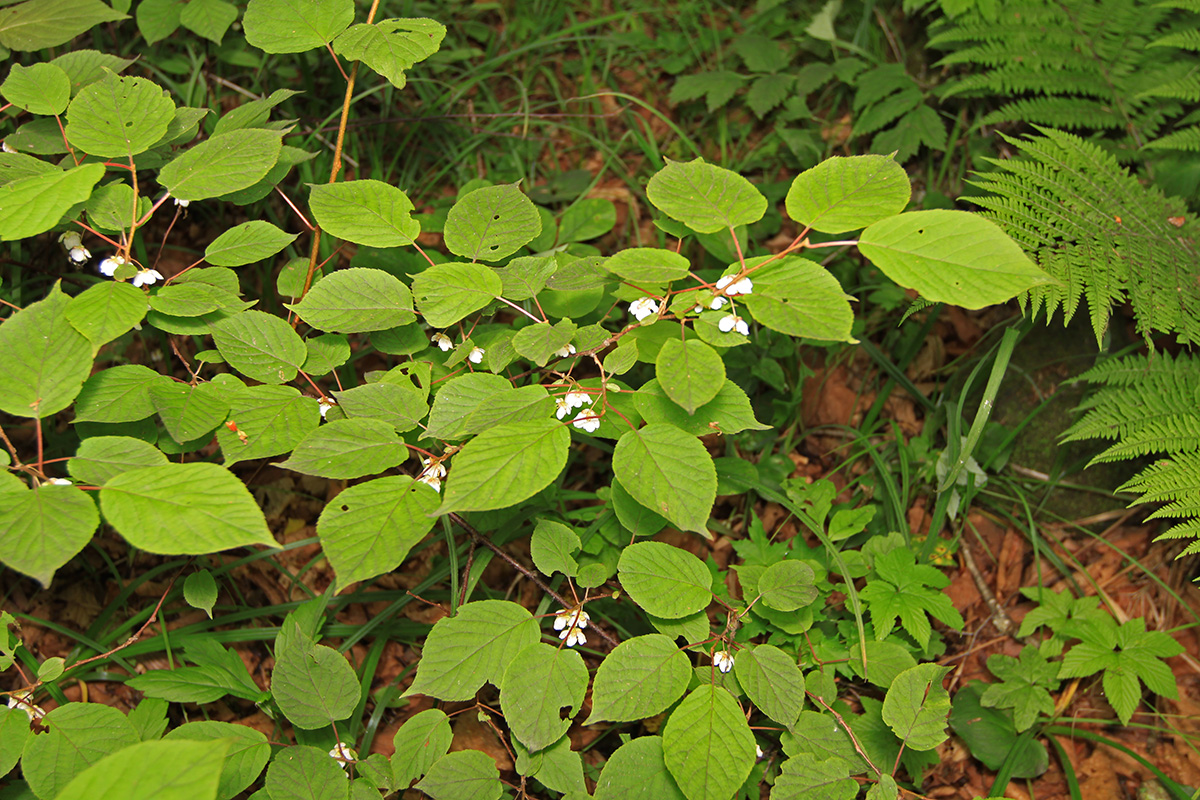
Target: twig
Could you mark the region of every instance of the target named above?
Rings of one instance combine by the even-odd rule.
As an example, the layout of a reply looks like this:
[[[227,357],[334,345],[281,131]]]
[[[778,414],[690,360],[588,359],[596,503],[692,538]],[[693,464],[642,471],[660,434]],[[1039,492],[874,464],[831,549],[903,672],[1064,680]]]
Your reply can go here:
[[[981,573],[965,540],[960,547],[964,562],[972,576],[983,599],[993,614],[993,623],[1000,632],[1008,636],[1013,636],[1016,625],[1000,605]]]

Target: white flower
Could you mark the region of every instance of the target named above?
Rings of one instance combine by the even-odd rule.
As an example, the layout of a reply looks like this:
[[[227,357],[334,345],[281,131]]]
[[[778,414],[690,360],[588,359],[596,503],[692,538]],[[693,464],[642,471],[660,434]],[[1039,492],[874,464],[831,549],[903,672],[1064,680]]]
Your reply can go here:
[[[733,275],[727,275],[722,277],[717,281],[715,285],[718,290],[724,290],[733,280]]]
[[[32,703],[32,690],[13,692],[9,697],[7,703],[8,708],[13,709],[18,709],[24,710],[31,722],[39,720],[45,716],[46,712],[38,706]]]
[[[586,644],[586,638],[582,631],[578,628],[572,628],[561,633],[559,638],[565,640],[566,647],[571,647]]]
[[[632,302],[629,307],[629,313],[635,317],[639,322],[646,318],[659,312],[659,305],[653,298],[645,297]]]
[[[132,285],[136,288],[153,285],[156,282],[164,279],[164,276],[156,270],[151,268],[144,268],[139,270],[132,280]]]
[[[62,485],[69,486],[73,485],[72,481],[67,479],[59,478],[51,478],[45,482],[49,485]]]
[[[734,665],[734,658],[732,654],[725,650],[714,652],[712,659],[713,665],[723,674],[731,671]]]
[[[734,282],[734,275],[726,275],[719,279],[716,284],[717,290],[724,290],[725,294],[730,296],[740,294],[747,295],[752,293],[753,285],[751,280],[747,277],[741,279]]]
[[[175,198],[173,203],[177,206],[182,208],[186,208],[190,205],[190,201],[177,198]]]
[[[559,358],[565,358],[575,354],[576,350],[575,346],[571,344],[568,344],[556,351],[555,355]]]
[[[17,151],[9,145],[8,145],[6,141],[0,144],[0,151],[7,153],[16,153]]]
[[[763,758],[764,754],[760,746],[756,742],[756,757],[759,759]]]
[[[485,355],[485,351],[482,347],[474,346],[468,355],[467,359],[472,363],[477,365],[481,363]]]
[[[98,266],[98,271],[107,277],[112,277],[117,269],[126,263],[125,259],[118,255],[103,259]]]
[[[565,397],[555,397],[556,409],[556,415],[557,419],[562,420],[564,417],[571,409],[566,402]]]
[[[566,648],[584,644],[587,640],[582,630],[587,627],[590,617],[580,606],[573,609],[563,609],[555,615],[554,628],[560,632],[559,638],[565,641]]]
[[[563,398],[568,409],[580,408],[586,405],[590,405],[594,402],[591,395],[585,392],[569,392]]]
[[[586,409],[578,413],[572,422],[575,427],[589,433],[594,433],[600,426],[600,417],[595,414],[591,409]]]
[[[357,760],[357,755],[355,751],[343,742],[339,741],[335,747],[329,751],[329,756],[338,761],[343,770],[347,769],[347,762]]]
[[[319,410],[323,420],[326,416],[327,412],[337,404],[330,398],[324,398],[319,401]]]
[[[441,480],[446,477],[447,471],[445,466],[439,462],[434,462],[431,458],[423,457],[421,459],[423,470],[416,480],[428,485],[436,491],[440,492]]]
[[[718,310],[724,306],[728,301],[728,300],[725,296],[715,295],[710,302],[710,309],[714,310]]]
[[[721,318],[718,322],[718,326],[721,331],[727,333],[735,331],[743,335],[749,335],[749,328],[743,317],[731,314]]]
[[[437,346],[444,352],[449,351],[453,346],[452,340],[444,334],[440,332],[436,332],[431,337],[431,343]]]
[[[68,252],[69,260],[77,264],[82,264],[90,260],[91,256],[90,252],[85,247],[79,246],[71,248]]]
[[[77,231],[69,230],[60,235],[59,241],[65,249],[69,251],[82,246],[82,241],[81,236]]]

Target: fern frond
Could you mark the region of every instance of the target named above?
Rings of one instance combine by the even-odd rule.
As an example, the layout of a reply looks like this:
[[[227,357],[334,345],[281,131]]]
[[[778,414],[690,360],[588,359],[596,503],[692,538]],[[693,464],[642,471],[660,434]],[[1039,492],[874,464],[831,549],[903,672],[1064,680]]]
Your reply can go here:
[[[1149,43],[1150,47],[1172,47],[1200,52],[1200,30],[1192,29],[1188,30],[1184,30],[1169,34]]]
[[[1195,125],[1177,131],[1149,142],[1144,146],[1148,149],[1165,149],[1185,151],[1200,151],[1200,125]]]
[[[1200,99],[1200,74],[1194,74],[1156,84],[1138,96],[1138,100],[1150,97],[1162,97],[1194,102]]]

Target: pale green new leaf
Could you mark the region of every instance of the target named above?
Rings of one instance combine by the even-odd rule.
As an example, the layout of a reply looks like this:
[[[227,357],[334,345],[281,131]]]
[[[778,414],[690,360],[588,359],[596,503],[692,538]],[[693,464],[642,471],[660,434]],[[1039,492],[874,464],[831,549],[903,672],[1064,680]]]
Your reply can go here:
[[[243,25],[248,43],[268,53],[297,53],[325,46],[352,23],[354,18],[354,0],[250,0],[243,17]]]
[[[602,662],[596,673],[592,697],[592,711],[584,725],[591,725],[601,721],[632,722],[653,717],[670,707],[686,691],[692,672],[690,661],[669,637],[661,634],[646,634],[622,641]]]
[[[755,706],[774,721],[790,729],[794,726],[804,705],[805,687],[804,677],[795,659],[772,645],[763,644],[752,648],[745,648],[738,653],[735,660],[734,671],[739,683]]]
[[[698,233],[711,233],[758,221],[766,211],[768,201],[747,179],[733,171],[707,163],[701,157],[689,162],[677,162],[666,159],[666,166],[651,178],[646,189],[649,202],[668,216],[682,223]]]
[[[271,748],[265,735],[252,727],[225,722],[203,720],[185,723],[167,733],[164,739],[168,741],[179,740],[208,742],[222,739],[230,745],[222,764],[216,796],[217,800],[231,800],[258,778],[269,760]],[[145,703],[144,699],[138,709]]]
[[[530,549],[531,557],[538,570],[548,577],[558,571],[568,577],[576,577],[578,570],[578,563],[574,557],[582,546],[578,535],[572,528],[555,521],[542,519],[538,521],[530,540]]]
[[[49,585],[56,570],[68,561],[86,545],[99,524],[99,517],[92,499],[84,492],[73,486],[46,484],[33,489],[15,487],[10,491],[0,491],[0,561],[17,571],[35,578],[45,586]]]
[[[629,281],[651,285],[660,285],[686,277],[691,268],[689,260],[680,254],[670,250],[644,247],[621,250],[603,263],[605,269]]]
[[[381,181],[365,179],[314,186],[310,195],[310,207],[314,216],[323,229],[335,236],[358,244],[384,248],[413,244],[420,232],[420,224],[410,216],[414,206],[405,193],[399,189]]]
[[[72,779],[57,796],[55,800],[216,800],[222,765],[230,743],[226,739],[205,742],[187,741],[156,741],[140,742],[103,758]]]
[[[0,46],[17,51],[33,51],[62,45],[98,24],[124,19],[126,15],[97,0],[29,0],[9,7],[0,18]]]
[[[431,708],[420,712],[406,720],[396,732],[393,739],[394,753],[391,759],[395,786],[402,790],[408,788],[412,781],[424,776],[432,764],[447,753],[453,738],[448,717],[442,710]]]
[[[651,536],[659,532],[667,524],[667,520],[660,515],[637,502],[615,477],[611,483],[612,494],[611,499],[613,510],[622,526],[634,536]],[[678,412],[678,407],[671,404]]]
[[[93,228],[102,233],[117,234],[129,228],[135,219],[139,219],[151,209],[153,204],[150,198],[140,195],[135,205],[133,188],[129,184],[118,181],[113,181],[102,186],[95,190],[88,199],[85,205],[88,221]]]
[[[901,213],[907,205],[911,195],[911,186],[906,172],[891,156],[875,155],[862,155],[847,157],[832,157],[795,177],[784,201],[788,216],[800,224],[825,233],[841,233],[863,228],[877,221]]]
[[[28,717],[22,708],[0,707],[0,778],[6,776],[17,763],[21,756],[26,741],[33,735]],[[11,664],[11,657],[7,657],[7,662],[0,658],[0,665],[7,669]],[[0,624],[6,624],[7,620],[0,616]]]
[[[175,198],[190,201],[208,199],[249,187],[259,181],[274,166],[280,155],[282,132],[258,128],[248,128],[220,134],[189,148],[164,167],[158,175],[158,180]]]
[[[291,386],[254,386],[245,388],[239,387],[227,390],[228,418],[245,437],[244,441],[224,424],[217,428],[217,439],[224,456],[224,466],[228,467],[240,461],[274,456],[291,451],[320,424],[319,405],[317,399],[303,396]]]
[[[663,729],[664,762],[688,800],[708,800],[712,798],[731,798],[748,776],[756,760],[755,741],[745,716],[730,693],[721,687],[702,685],[692,691],[672,713]]]
[[[205,259],[214,266],[235,267],[263,260],[278,253],[297,238],[298,234],[289,234],[272,224],[262,220],[252,220],[225,231],[208,245],[205,251]]]
[[[63,171],[56,170],[13,180],[0,187],[0,241],[10,241],[28,238],[52,229],[72,207],[87,200],[94,186],[104,175],[105,169],[102,164],[91,163]]]
[[[50,63],[38,62],[27,67],[17,63],[12,63],[8,76],[0,86],[0,94],[12,105],[36,115],[60,115],[66,108],[71,96],[71,80],[65,71],[58,66]]]
[[[339,35],[334,43],[335,52],[350,60],[361,61],[388,80],[395,88],[403,88],[406,84],[405,71],[418,62],[427,58],[438,50],[446,32],[444,25],[430,19],[386,19],[373,24],[354,25]]]
[[[595,800],[684,800],[684,795],[665,766],[662,737],[657,736],[644,736],[630,740],[622,745],[610,756],[596,785]]]
[[[341,333],[374,332],[402,326],[415,321],[412,296],[407,286],[394,276],[382,270],[366,268],[351,268],[336,271],[312,286],[301,302],[284,306],[294,311],[308,324],[320,330]]]
[[[95,703],[68,703],[49,712],[41,722],[50,732],[30,738],[25,747],[22,759],[23,776],[34,794],[43,798],[55,798],[78,775],[107,756],[139,742],[138,735],[123,713],[115,708]]]
[[[876,222],[863,231],[858,245],[860,252],[889,277],[904,287],[914,289],[925,299],[932,302],[944,302],[972,309],[1003,302],[1035,286],[1053,282],[1052,278],[1035,265],[1016,242],[1006,235],[999,226],[977,214],[954,210],[927,210],[901,214]]]
[[[96,436],[84,440],[80,445],[75,456],[67,462],[68,473],[77,481],[102,487],[109,479],[124,472],[142,467],[159,466],[168,463],[166,456],[155,447],[141,440],[126,436]]]
[[[540,634],[538,625],[528,611],[515,603],[496,600],[484,600],[460,606],[456,616],[443,618],[436,623],[426,640],[414,682],[403,696],[423,694],[447,701],[470,700],[486,681],[498,686],[508,665],[518,653],[538,641]]]
[[[126,158],[146,151],[162,139],[175,116],[175,104],[162,88],[149,79],[129,76],[123,77],[110,72],[105,78],[87,85],[75,96],[67,110],[66,137],[72,145],[86,153],[107,158]]]
[[[189,442],[213,431],[225,420],[229,409],[229,404],[224,387],[214,383],[205,383],[194,386],[177,382],[155,383],[149,388],[150,397],[169,435],[178,443]]]
[[[430,267],[413,278],[412,291],[422,315],[428,324],[434,327],[446,327],[462,319],[471,313],[484,307],[501,295],[503,290],[502,281],[495,271],[483,265],[462,263],[444,263]]]
[[[780,333],[819,340],[852,342],[851,329],[854,319],[849,300],[837,279],[816,262],[796,256],[789,256],[772,262],[752,273],[753,293],[739,298],[757,322]],[[753,268],[772,257],[748,259],[747,266]]]
[[[92,368],[92,344],[69,323],[66,314],[70,301],[56,282],[45,299],[32,303],[0,323],[0,411],[20,417],[44,418],[65,409],[78,395]]]
[[[348,800],[348,774],[342,769],[341,763],[330,757],[326,751],[312,746],[299,745],[283,748],[277,753],[268,767],[265,778],[265,789],[255,793],[256,800]],[[265,793],[265,797],[257,797]]]
[[[669,423],[692,435],[701,436],[717,432],[729,435],[746,430],[766,430],[772,427],[756,421],[748,396],[738,385],[728,379],[723,382],[713,399],[697,408],[690,416],[677,404],[671,400],[656,379],[650,379],[633,395],[638,410],[648,423]],[[609,361],[606,357],[604,364],[607,370]]]
[[[146,314],[148,306],[146,294],[128,283],[112,281],[93,285],[72,299],[65,309],[65,318],[97,348],[125,334],[142,321]]]
[[[883,708],[883,719],[907,748],[920,751],[931,750],[947,739],[946,725],[951,706],[949,694],[942,686],[942,679],[951,669],[934,663],[922,663],[899,674],[893,681],[885,697]]]
[[[217,322],[211,327],[214,343],[228,364],[249,378],[268,384],[280,384],[292,381],[307,357],[307,349],[297,333],[281,318],[262,311],[253,310],[235,314]]]
[[[704,446],[694,437],[669,424],[653,423],[640,429],[627,432],[619,439],[613,454],[613,469],[618,479],[636,501],[660,514],[681,529],[707,535],[706,525],[716,494],[716,472],[711,458]]]
[[[618,564],[618,576],[624,589],[632,600],[652,615],[665,618],[683,617],[706,608],[712,599],[712,576],[702,560],[687,551],[662,542],[640,542],[628,546],[622,551]]]
[[[578,652],[572,649],[556,647],[545,643],[535,643],[516,654],[506,669],[500,685],[500,704],[510,731],[531,752],[542,750],[558,740],[566,733],[582,704],[588,683],[588,670]]]
[[[101,509],[106,520],[133,545],[150,552],[170,555],[211,553],[231,548],[259,544],[274,547],[276,543],[268,529],[261,510],[243,481],[216,464],[197,462],[134,469],[112,478],[100,491]]]
[[[212,610],[217,600],[218,588],[210,570],[201,570],[187,576],[184,583],[183,590],[185,601],[194,608],[204,610],[210,619],[212,618]]]
[[[299,443],[289,458],[277,466],[306,474],[338,479],[356,478],[379,473],[397,465],[407,458],[407,450],[397,437],[392,426],[381,420],[365,418],[332,420],[314,430]]]
[[[697,409],[715,398],[725,383],[726,377],[724,362],[714,349],[698,339],[683,340],[672,338],[665,341],[656,358],[656,379],[667,396],[691,416]]]
[[[459,198],[448,214],[444,228],[444,245],[454,254],[472,260],[497,261],[514,253],[522,246],[533,240],[541,231],[541,219],[534,204],[521,192],[515,183],[477,189]],[[492,296],[501,294],[498,287]]]
[[[496,763],[490,756],[478,750],[465,750],[447,754],[433,764],[425,777],[414,787],[436,800],[497,800],[503,792]]]
[[[347,718],[354,712],[360,698],[361,689],[354,670],[344,655],[332,648],[314,643],[301,632],[298,624],[293,622],[294,634],[277,644],[275,666],[272,674],[271,687],[272,696],[287,719],[299,729],[314,730]]]
[[[75,403],[75,422],[121,423],[142,420],[154,414],[156,410],[149,394],[150,386],[171,380],[144,366],[132,364],[113,367],[97,372],[85,381]],[[2,362],[4,350],[0,348],[0,362]],[[0,340],[2,340],[4,327],[0,327]]]
[[[447,440],[460,439],[468,435],[466,421],[477,410],[483,407],[498,396],[513,389],[510,382],[501,376],[485,373],[468,373],[448,380],[439,390],[432,405],[425,435],[430,438]]]
[[[443,502],[436,512],[440,515],[456,511],[478,511],[510,507],[534,495],[552,483],[565,466],[570,443],[570,435],[566,426],[551,418],[540,421],[507,423],[483,432],[464,446],[452,459]]]

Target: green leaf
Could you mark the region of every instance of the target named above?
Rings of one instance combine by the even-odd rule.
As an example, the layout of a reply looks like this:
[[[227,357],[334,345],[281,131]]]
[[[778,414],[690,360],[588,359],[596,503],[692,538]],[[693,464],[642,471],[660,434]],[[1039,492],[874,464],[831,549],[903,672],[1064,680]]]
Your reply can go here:
[[[802,173],[793,180],[785,201],[787,215],[800,224],[824,233],[842,233],[862,228],[880,220],[901,213],[908,204],[911,194],[911,185],[906,172],[891,156],[862,155],[847,157],[833,157]]]
[[[634,398],[638,410],[649,423],[668,423],[694,436],[701,436],[717,432],[732,434],[747,430],[767,430],[771,427],[756,420],[748,398],[743,390],[730,380],[724,380],[713,399],[697,408],[690,416],[677,404],[668,398],[658,380],[650,379],[635,393]]]
[[[0,707],[0,779],[8,774],[17,763],[27,740],[32,736],[30,721],[23,709],[17,708]]]
[[[168,463],[165,455],[152,445],[129,436],[96,436],[83,440],[74,457],[67,462],[68,471],[75,480],[101,487],[110,479],[129,470],[143,467],[158,466]]]
[[[902,286],[917,290],[925,300],[975,308],[1003,302],[1034,286],[1053,282],[1052,278],[1036,266],[1021,249],[999,226],[977,214],[951,210],[928,210],[902,214],[876,222],[863,231],[859,244],[861,253],[890,278]]]
[[[988,685],[978,701],[988,707],[1011,708],[1016,731],[1023,731],[1031,727],[1039,715],[1051,715],[1054,710],[1054,701],[1049,692],[1058,689],[1060,682],[1058,678],[1059,666],[1048,662],[1035,646],[1028,645],[1021,651],[1019,659],[1001,654],[993,654],[988,657],[987,668],[1002,682]]]
[[[472,373],[458,376],[447,381],[438,392],[432,405],[425,437],[446,440],[461,439],[468,435],[465,423],[471,414],[499,395],[512,389],[510,382],[501,376],[484,373]]]
[[[556,647],[545,643],[535,643],[516,654],[506,669],[500,685],[500,705],[511,733],[531,751],[541,750],[558,740],[566,733],[583,702],[588,683],[588,671],[579,653],[572,649]]]
[[[226,396],[229,405],[228,420],[236,425],[239,433],[245,436],[245,441],[225,425],[217,427],[217,439],[224,456],[224,466],[228,467],[238,462],[273,456],[292,451],[300,442],[320,424],[319,404],[316,399],[302,396],[294,387],[272,386],[255,386],[246,388],[238,387],[227,391]]]
[[[552,325],[546,322],[536,323],[520,329],[513,338],[512,344],[517,353],[540,366],[545,366],[552,357],[570,343],[578,326],[570,319],[564,319]]]
[[[148,695],[176,702],[209,703],[229,694],[258,703],[264,702],[270,696],[254,683],[240,657],[233,650],[222,647],[211,639],[191,639],[184,650],[187,659],[196,663],[196,667],[177,667],[172,670],[153,670],[129,679],[126,685]]]
[[[224,36],[230,26],[237,20],[238,8],[224,0],[190,0],[181,11],[180,22],[184,27],[217,44],[221,44]]]
[[[742,86],[746,79],[742,74],[726,70],[704,72],[680,77],[672,88],[669,100],[673,105],[702,97],[706,97],[706,105],[710,114],[727,105],[734,95]]]
[[[336,53],[350,60],[361,61],[388,80],[395,88],[403,88],[406,84],[405,71],[437,51],[446,33],[445,27],[432,19],[386,19],[373,24],[360,24],[352,26],[337,37],[333,47]]]
[[[0,94],[11,104],[33,114],[42,115],[59,115],[66,109],[71,95],[71,82],[67,73],[58,66],[48,63],[34,63],[27,67],[13,62],[7,77],[0,86]]]
[[[347,718],[353,713],[360,699],[361,689],[355,673],[345,656],[332,648],[316,644],[303,635],[298,624],[293,622],[294,634],[276,648],[276,662],[272,675],[271,686],[272,696],[282,712],[292,724],[301,729],[313,730]]]
[[[106,158],[125,158],[147,151],[163,138],[175,115],[175,104],[162,88],[147,78],[123,77],[110,72],[104,79],[85,86],[72,101],[67,111],[66,136],[73,146],[89,154]]]
[[[684,800],[684,795],[666,768],[661,736],[643,736],[624,743],[610,756],[596,785],[595,800]]]
[[[439,709],[430,708],[420,712],[407,719],[396,732],[393,739],[394,753],[391,759],[394,775],[394,785],[402,790],[408,788],[413,781],[425,775],[431,765],[447,753],[453,739],[448,716]]]
[[[212,611],[217,599],[218,589],[215,581],[210,571],[206,570],[201,570],[189,575],[185,580],[183,590],[185,601],[194,608],[204,610],[211,620]]]
[[[880,641],[869,639],[865,641],[867,670],[863,664],[863,646],[858,642],[850,643],[850,665],[855,674],[868,680],[875,685],[885,689],[889,688],[897,675],[916,664],[916,660],[906,647],[897,641],[888,640]]]
[[[750,648],[746,648],[737,654],[734,668],[737,679],[751,701],[768,717],[790,729],[794,726],[803,707],[805,687],[804,677],[794,658],[773,646],[765,644]]]
[[[283,468],[321,477],[345,479],[380,473],[399,464],[407,458],[407,450],[396,436],[392,425],[377,419],[360,418],[333,420],[320,426],[301,441],[287,460],[277,465]]]
[[[177,382],[155,383],[149,388],[150,397],[169,435],[179,443],[191,441],[210,433],[225,420],[229,409],[229,404],[222,386],[212,383],[201,384],[194,386]]]
[[[485,431],[469,442],[453,457],[443,503],[435,512],[440,515],[456,511],[478,511],[511,507],[536,494],[553,482],[565,466],[570,443],[568,428],[552,419],[541,421],[507,423]]]
[[[414,787],[437,800],[496,800],[504,793],[496,763],[490,756],[478,750],[465,750],[447,754],[433,764],[425,777]]]
[[[38,797],[56,798],[75,777],[110,754],[139,743],[138,735],[123,713],[112,707],[93,703],[68,703],[49,712],[41,722],[50,732],[32,737],[26,743],[22,759],[22,773],[29,787]]]
[[[755,742],[744,714],[728,691],[715,686],[701,685],[692,691],[672,713],[663,730],[664,762],[688,800],[706,800],[710,798],[731,798],[747,777],[755,762]]]
[[[56,283],[47,297],[12,315],[0,325],[0,411],[21,417],[44,418],[66,408],[78,395],[92,368],[92,344],[69,324],[65,314],[71,302]]]
[[[815,760],[836,764],[843,776],[868,770],[868,766],[857,751],[846,727],[829,714],[803,710],[790,733],[784,733],[781,739],[785,753],[790,756],[809,755]],[[833,703],[835,692],[823,694],[816,685],[821,677],[826,677],[832,690],[833,686],[832,678],[819,671],[809,673],[805,688],[813,697],[822,697],[826,704]],[[891,733],[885,731],[886,735],[894,741]]]
[[[462,319],[471,313],[484,307],[501,295],[503,288],[501,280],[494,270],[482,265],[461,263],[444,263],[430,267],[413,278],[413,293],[422,315],[428,324],[434,327],[446,327]]]
[[[538,521],[531,538],[530,545],[531,558],[538,570],[548,577],[558,571],[568,577],[575,577],[578,572],[578,563],[574,557],[581,547],[581,542],[577,533],[571,528],[558,522],[543,519]]]
[[[97,348],[125,334],[144,319],[148,307],[146,294],[127,283],[113,281],[93,285],[70,301],[65,310],[65,318]]]
[[[435,520],[430,514],[437,506],[439,498],[432,488],[407,476],[390,476],[365,482],[345,489],[326,505],[317,522],[317,531],[324,551],[336,573],[338,592],[354,581],[367,579],[391,571],[401,564],[411,548],[429,532]]]
[[[637,502],[618,480],[614,478],[611,484],[613,510],[622,526],[635,536],[651,536],[659,532],[668,522],[660,515]]]
[[[629,431],[621,436],[613,453],[613,468],[617,478],[635,500],[663,516],[681,529],[707,535],[707,522],[716,494],[716,472],[708,452],[696,438],[669,424],[653,423],[638,430]]]
[[[235,267],[260,261],[278,253],[297,238],[299,234],[288,234],[269,222],[261,220],[252,220],[225,231],[208,245],[205,251],[205,259],[214,266]]]
[[[883,707],[883,719],[907,748],[922,751],[932,749],[947,739],[945,728],[950,706],[949,695],[940,682],[951,669],[932,663],[923,663],[904,671],[896,677],[886,695]]]
[[[30,0],[9,7],[0,18],[0,46],[17,51],[33,51],[62,45],[98,24],[124,19],[126,15],[97,0]]]
[[[133,188],[128,184],[114,181],[98,188],[89,197],[85,206],[89,221],[93,228],[104,233],[115,234],[130,227],[135,218],[139,219],[152,208],[152,200],[147,197],[139,197],[135,205]]]
[[[213,342],[228,364],[249,378],[268,384],[279,384],[291,381],[307,357],[307,349],[298,335],[283,319],[264,312],[252,310],[236,314],[216,322],[212,327]]]
[[[149,394],[150,386],[170,380],[142,365],[121,365],[97,372],[85,381],[76,399],[74,422],[122,423],[142,420],[154,414],[156,410]],[[4,337],[4,328],[0,326],[0,342]],[[3,362],[4,349],[0,349],[0,363]]]
[[[332,235],[362,245],[384,248],[413,244],[420,232],[420,224],[410,216],[414,206],[405,193],[389,184],[375,180],[354,180],[314,186],[310,195],[310,208],[319,225]]]
[[[231,800],[257,779],[268,762],[271,749],[266,737],[260,732],[248,726],[216,721],[197,721],[185,723],[167,733],[164,739],[168,741],[180,740],[205,742],[223,739],[229,746],[222,764],[216,796],[217,800]],[[145,704],[144,700],[138,709]]]
[[[350,360],[351,352],[349,341],[345,335],[339,334],[324,334],[306,339],[305,343],[308,353],[302,369],[307,374],[311,376],[328,374],[338,367],[343,365]]]
[[[415,321],[412,297],[407,287],[395,277],[381,270],[365,268],[349,268],[334,272],[313,286],[301,302],[284,306],[294,311],[308,324],[320,330],[342,333],[372,332],[403,326]]]
[[[459,198],[449,211],[444,228],[444,245],[454,254],[472,260],[498,261],[514,253],[522,246],[533,240],[541,231],[541,220],[533,203],[521,192],[515,183],[476,189]],[[497,288],[493,296],[500,295],[501,289]]]
[[[222,309],[230,309],[235,313],[244,310],[247,304],[221,287],[198,282],[173,283],[161,288],[149,298],[149,307],[162,314],[179,317],[197,317]]]
[[[106,520],[133,545],[150,552],[164,554],[205,554],[236,547],[258,544],[276,547],[260,509],[244,483],[227,470],[212,463],[173,464],[131,470],[111,479],[100,491],[101,508]]]
[[[624,589],[632,600],[652,615],[667,618],[679,618],[706,608],[712,600],[712,575],[701,560],[687,551],[662,542],[640,542],[628,546],[622,551],[618,564],[618,576]]]
[[[557,269],[555,258],[527,256],[512,259],[508,264],[494,271],[500,277],[503,285],[502,294],[505,298],[516,301],[529,299],[540,293],[545,286],[547,280]]]
[[[326,46],[354,20],[354,0],[250,0],[243,17],[243,25],[248,43],[268,53],[297,53]]]
[[[571,206],[564,212],[560,223],[557,242],[558,245],[575,242],[582,242],[602,236],[612,230],[616,224],[616,209],[611,200],[600,198],[583,198]]]
[[[138,28],[147,44],[153,44],[169,36],[179,27],[182,8],[182,4],[176,0],[143,0],[138,5],[136,12],[136,19]]]
[[[23,488],[0,492],[0,560],[11,568],[36,579],[46,587],[50,584],[56,570],[67,562],[87,544],[99,524],[99,516],[91,497],[73,486],[46,484],[33,489]]]
[[[837,279],[817,263],[804,258],[789,256],[772,262],[753,273],[753,294],[739,298],[756,320],[766,327],[784,334],[821,340],[854,342],[850,329],[854,320],[849,300]],[[747,266],[752,268],[766,261],[770,256],[746,260]]]
[[[691,269],[689,260],[676,252],[658,248],[643,248],[624,249],[604,262],[604,268],[626,280],[647,285],[660,285],[686,277]]]
[[[219,134],[188,149],[161,169],[158,176],[159,183],[166,187],[175,198],[190,201],[208,199],[249,187],[259,181],[274,166],[280,155],[282,132],[257,128],[250,128]]]
[[[275,755],[266,772],[265,785],[266,800],[346,800],[348,793],[348,778],[340,763],[329,756],[324,750],[309,746],[294,746],[284,748]]]
[[[714,399],[726,381],[724,362],[712,347],[696,339],[682,340],[673,337],[664,343],[656,359],[656,379],[668,397],[691,415],[700,407]]]
[[[849,773],[840,762],[832,760],[821,761],[809,754],[801,754],[784,761],[771,793],[771,800],[852,800],[858,795],[858,783],[849,777]]]
[[[611,375],[621,375],[629,371],[638,359],[638,347],[636,338],[625,337],[618,341],[617,347],[605,355],[602,362],[605,372]]]
[[[956,691],[949,720],[952,730],[966,742],[971,754],[991,770],[998,770],[1012,755],[1011,778],[1034,778],[1044,773],[1049,765],[1046,748],[1031,736],[1020,737],[1011,718],[1004,712],[982,705],[980,694],[983,688],[977,681]]]
[[[508,665],[518,653],[538,641],[540,634],[538,624],[524,608],[512,602],[493,600],[484,600],[460,606],[456,616],[443,618],[436,623],[426,640],[415,680],[402,696],[422,694],[448,701],[470,700],[486,681],[498,686]]]
[[[816,578],[813,568],[806,563],[792,560],[778,562],[767,567],[758,579],[758,591],[761,596],[761,602],[769,608],[781,611],[789,612],[810,604],[816,598],[818,593],[815,583]]]
[[[596,673],[592,699],[592,711],[584,725],[591,725],[602,721],[632,722],[656,716],[674,704],[686,690],[693,672],[688,658],[667,636],[660,634],[646,634],[623,641],[602,661]]]
[[[56,797],[64,800],[216,800],[220,771],[229,743],[223,740],[205,742],[171,741],[140,742],[102,759],[75,777]]]
[[[104,176],[104,165],[92,163],[62,171],[57,170],[11,181],[0,187],[0,242],[28,238],[52,229],[73,206],[86,200],[97,182]]]
[[[698,233],[711,233],[758,221],[766,211],[768,201],[748,180],[733,171],[707,163],[698,158],[688,162],[675,162],[668,159],[665,167],[651,178],[646,189],[650,203],[671,218],[683,223]]]
[[[381,420],[388,423],[398,432],[404,432],[415,428],[429,410],[421,391],[414,388],[386,382],[371,384],[365,384],[346,391],[333,393],[340,407],[348,418],[368,418]]]
[[[870,609],[877,639],[883,640],[893,628],[898,617],[902,625],[922,647],[928,646],[932,628],[926,616],[927,613],[957,630],[963,629],[964,621],[949,599],[942,591],[949,583],[949,579],[934,567],[927,565],[916,565],[914,552],[907,548],[897,548],[875,558],[875,570],[879,578],[871,581],[858,593]]]
[[[511,388],[481,403],[467,416],[460,431],[463,435],[480,433],[503,424],[522,422],[541,422],[549,419],[555,404],[544,387],[537,385],[527,385],[521,387]]]

